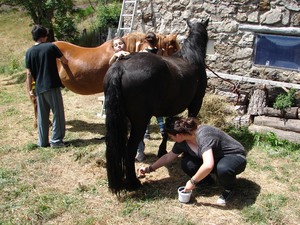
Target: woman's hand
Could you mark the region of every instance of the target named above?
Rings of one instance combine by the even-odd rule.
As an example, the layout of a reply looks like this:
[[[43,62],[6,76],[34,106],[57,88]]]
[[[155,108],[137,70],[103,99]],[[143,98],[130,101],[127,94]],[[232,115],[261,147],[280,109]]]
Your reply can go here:
[[[146,169],[146,167],[142,167],[140,168],[139,168],[137,172],[138,172],[138,178],[142,178],[145,177]]]
[[[188,180],[185,186],[184,192],[187,192],[192,190],[196,187],[195,186],[191,181],[192,180]]]
[[[154,171],[152,167],[150,166],[148,167],[140,167],[137,172],[138,172],[138,177],[141,178],[145,177],[145,174],[148,173],[153,172]]]

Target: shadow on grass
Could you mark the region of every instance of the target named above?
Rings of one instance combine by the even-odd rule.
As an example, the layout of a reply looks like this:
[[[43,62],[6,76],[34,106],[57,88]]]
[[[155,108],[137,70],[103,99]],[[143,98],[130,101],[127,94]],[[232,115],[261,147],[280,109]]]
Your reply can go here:
[[[103,138],[99,138],[83,139],[75,139],[68,141],[69,144],[74,147],[86,147],[86,146],[99,144],[105,141],[105,140],[104,136]]]
[[[69,144],[69,146],[59,148],[55,148],[57,151],[61,149],[69,149],[73,147],[85,147],[91,145],[96,145],[101,143],[105,141],[105,137],[104,136],[99,138],[83,139],[74,139],[66,141],[65,143]],[[29,142],[22,148],[28,151],[31,151],[39,149],[43,149],[43,147],[41,147],[40,148],[37,144]],[[46,146],[48,147],[44,147],[44,148],[50,148],[50,146]]]
[[[226,210],[235,209],[242,210],[242,209],[251,205],[255,204],[257,198],[260,192],[261,188],[259,185],[254,182],[244,178],[238,178],[236,182],[236,187],[234,195],[226,206],[221,206],[217,204],[210,203],[197,201],[195,204],[201,206],[201,205],[206,206],[208,206],[216,208],[220,208]],[[202,192],[203,197],[210,196],[214,196],[214,194],[217,198],[223,190],[222,187],[218,186],[220,187],[212,187],[210,190],[209,188]]]
[[[105,135],[106,130],[105,125],[104,123],[88,123],[84,121],[80,120],[69,120],[71,121],[66,121],[66,125],[71,126],[71,127],[67,129],[68,131],[73,132],[89,132],[102,135]]]

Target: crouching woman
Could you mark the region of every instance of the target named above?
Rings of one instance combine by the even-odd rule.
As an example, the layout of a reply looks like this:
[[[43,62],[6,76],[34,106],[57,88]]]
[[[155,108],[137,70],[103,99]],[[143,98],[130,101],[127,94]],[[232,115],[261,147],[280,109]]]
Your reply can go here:
[[[150,173],[174,160],[182,153],[183,153],[181,164],[183,170],[190,178],[186,183],[185,190],[188,191],[200,186],[206,183],[212,183],[213,180],[209,174],[215,174],[220,184],[223,186],[224,190],[218,199],[216,204],[225,205],[232,196],[234,191],[235,186],[236,176],[244,171],[247,163],[246,158],[245,149],[238,141],[219,129],[215,127],[207,125],[200,125],[198,121],[194,118],[171,117],[173,118],[167,118],[165,124],[165,130],[170,138],[176,142],[170,152],[160,158],[149,167],[139,169],[140,174]]]

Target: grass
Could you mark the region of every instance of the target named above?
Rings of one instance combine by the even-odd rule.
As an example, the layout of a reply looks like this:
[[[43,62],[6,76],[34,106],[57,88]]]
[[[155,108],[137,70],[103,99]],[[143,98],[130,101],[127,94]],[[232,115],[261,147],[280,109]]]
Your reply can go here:
[[[24,55],[27,49],[33,44],[31,38],[31,24],[30,20],[26,14],[16,9],[9,10],[1,10],[0,17],[0,24],[1,22],[0,31],[1,34],[0,39],[0,45],[1,49],[0,60],[0,73],[13,74],[19,72],[23,68],[24,70]]]
[[[179,204],[177,197],[177,187],[184,185],[188,178],[180,168],[180,160],[175,161],[166,167],[161,168],[141,179],[143,187],[137,191],[123,193],[119,199],[108,191],[105,164],[105,144],[102,138],[105,134],[104,120],[95,116],[101,110],[97,95],[83,96],[77,95],[67,90],[62,91],[64,100],[67,123],[66,139],[72,146],[60,149],[36,148],[37,132],[33,127],[33,108],[25,93],[24,82],[21,75],[5,73],[0,76],[0,224],[155,224],[182,224],[186,225],[199,224],[300,224],[299,206],[300,180],[299,145],[280,140],[272,133],[266,134],[250,133],[246,127],[228,126],[228,118],[233,114],[218,96],[206,95],[201,114],[201,122],[220,126],[246,146],[248,163],[245,172],[238,176],[236,194],[230,205],[224,208],[215,206],[215,201],[222,190],[219,185],[208,188],[200,188],[193,192],[191,204]],[[151,126],[151,140],[146,143],[146,162],[136,164],[136,168],[154,163],[161,136],[153,118]],[[14,40],[20,45],[14,49],[23,49],[30,41],[29,36],[27,41]],[[1,29],[8,33],[15,31],[6,22]],[[18,17],[14,11],[12,15],[6,13],[7,18],[22,17],[22,13]],[[11,57],[21,57],[18,52],[10,52]],[[10,64],[9,60],[3,63],[4,67]],[[168,142],[168,151],[174,143]],[[15,37],[24,37],[24,33]],[[5,16],[1,15],[1,22]],[[11,26],[18,26],[13,22]],[[20,26],[27,27],[26,23]],[[5,36],[11,37],[13,33]],[[2,58],[4,53],[0,53]]]

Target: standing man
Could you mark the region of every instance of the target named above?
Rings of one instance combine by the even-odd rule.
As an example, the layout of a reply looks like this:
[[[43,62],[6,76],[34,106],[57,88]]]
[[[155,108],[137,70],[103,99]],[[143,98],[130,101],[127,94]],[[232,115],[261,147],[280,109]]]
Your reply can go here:
[[[35,42],[34,46],[27,50],[25,64],[26,62],[27,85],[30,97],[37,97],[38,121],[38,146],[43,147],[47,147],[50,145],[52,147],[65,147],[68,145],[62,141],[65,135],[65,120],[64,109],[61,91],[62,84],[57,69],[56,58],[60,59],[63,64],[67,64],[68,62],[56,45],[48,42],[47,41],[48,30],[42,26],[38,25],[35,25],[32,30],[32,37]],[[53,114],[52,129],[52,136],[49,143],[49,122],[50,108]],[[33,80],[35,83],[35,94],[32,86]]]

